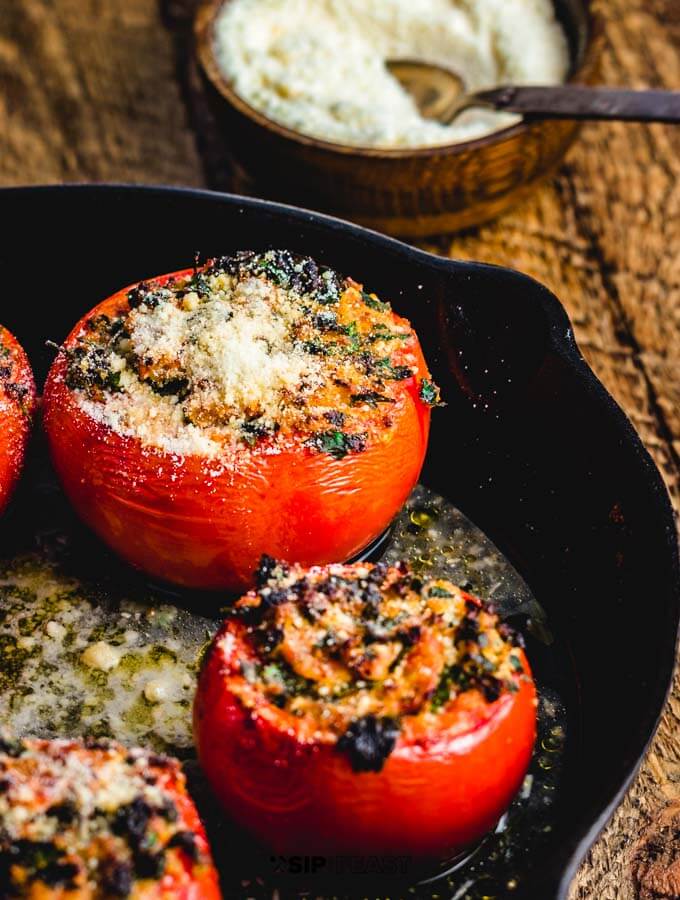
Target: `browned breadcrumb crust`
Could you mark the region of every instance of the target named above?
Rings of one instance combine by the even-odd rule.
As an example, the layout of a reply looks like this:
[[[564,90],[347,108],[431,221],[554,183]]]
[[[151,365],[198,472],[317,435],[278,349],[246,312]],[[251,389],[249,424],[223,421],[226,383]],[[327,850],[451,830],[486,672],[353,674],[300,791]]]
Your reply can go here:
[[[129,897],[137,883],[159,879],[174,866],[198,866],[206,863],[194,833],[186,829],[172,793],[165,786],[172,783],[175,797],[184,790],[184,779],[177,761],[138,749],[129,750],[114,742],[103,740],[69,741],[24,740],[16,741],[0,740],[0,896],[9,897],[43,896],[40,890],[75,891],[92,898]]]
[[[31,385],[28,378],[18,373],[19,359],[19,351],[8,344],[9,332],[0,325],[0,401],[3,395],[11,402],[16,404],[27,417],[31,412],[30,408]]]
[[[374,432],[392,428],[395,411],[405,398],[399,383],[417,374],[417,338],[406,321],[394,316],[389,305],[362,290],[361,286],[308,258],[274,250],[264,253],[242,252],[212,260],[191,274],[162,284],[151,281],[133,288],[128,295],[128,307],[117,316],[96,316],[68,352],[67,385],[89,401],[87,409],[118,430],[136,433],[149,444],[159,440],[148,424],[183,437],[194,435],[224,445],[274,443],[293,434],[303,437],[311,449],[338,457],[363,451]],[[439,403],[439,391],[431,381],[422,378],[416,387],[421,402],[431,407]],[[140,412],[136,418],[127,407],[136,404]]]
[[[413,717],[432,723],[464,695],[473,703],[493,703],[506,693],[517,691],[524,675],[517,634],[499,620],[492,606],[475,599],[445,579],[422,579],[413,574],[406,563],[338,565],[308,570],[264,557],[258,573],[258,587],[237,602],[232,615],[246,624],[255,655],[241,663],[241,671],[230,677],[230,688],[247,707],[257,707],[262,698],[300,719],[312,737],[333,742],[349,752],[356,768],[377,768],[394,746],[404,720]]]

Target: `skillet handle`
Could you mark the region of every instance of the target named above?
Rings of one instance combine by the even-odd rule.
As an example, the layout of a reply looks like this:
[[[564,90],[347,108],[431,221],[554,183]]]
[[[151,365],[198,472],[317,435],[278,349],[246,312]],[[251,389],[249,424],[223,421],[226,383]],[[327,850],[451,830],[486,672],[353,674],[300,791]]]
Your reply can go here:
[[[477,92],[468,99],[497,109],[545,118],[581,120],[607,120],[680,123],[680,91],[646,90],[635,90],[574,85],[561,85],[548,87],[530,86],[522,87],[508,86]]]

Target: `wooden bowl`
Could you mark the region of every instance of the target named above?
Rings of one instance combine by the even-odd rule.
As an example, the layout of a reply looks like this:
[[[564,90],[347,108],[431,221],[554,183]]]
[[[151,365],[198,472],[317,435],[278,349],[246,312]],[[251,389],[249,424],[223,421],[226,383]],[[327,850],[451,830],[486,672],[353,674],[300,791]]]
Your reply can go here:
[[[277,199],[317,208],[391,234],[412,237],[424,237],[474,226],[498,215],[527,195],[538,181],[555,170],[581,128],[575,122],[531,119],[476,140],[428,148],[387,150],[349,146],[316,139],[276,123],[252,107],[234,91],[218,65],[214,51],[214,28],[216,18],[226,0],[207,0],[197,11],[195,30],[197,53],[216,111],[225,128],[233,155],[266,193]],[[598,79],[602,29],[593,0],[556,0],[557,14],[569,38],[572,63],[571,82],[594,83]]]

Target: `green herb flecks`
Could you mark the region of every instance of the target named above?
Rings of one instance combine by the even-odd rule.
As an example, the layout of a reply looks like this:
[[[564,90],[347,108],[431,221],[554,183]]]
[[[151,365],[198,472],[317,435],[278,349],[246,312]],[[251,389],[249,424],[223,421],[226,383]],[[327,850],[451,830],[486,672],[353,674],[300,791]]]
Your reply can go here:
[[[364,291],[361,292],[362,299],[366,306],[372,309],[383,312],[387,312],[391,311],[391,307],[389,303],[378,300],[376,297]]]
[[[378,404],[393,404],[397,401],[373,391],[360,392],[362,393],[352,394],[350,397],[350,402],[352,406],[362,405],[365,404],[374,408],[378,406]]]
[[[456,687],[466,690],[469,685],[469,679],[463,668],[457,664],[446,667],[431,699],[431,706],[434,711],[438,710],[447,704],[451,697],[452,689]]]
[[[361,337],[356,322],[352,322],[344,327],[344,333],[349,339],[349,349],[353,352],[359,350],[361,346]]]
[[[419,393],[420,399],[427,405],[433,407],[442,405],[439,388],[431,381],[427,379],[423,379],[420,384]]]
[[[289,666],[283,660],[275,662],[269,662],[261,668],[260,676],[266,685],[281,689],[282,693],[287,697],[307,695],[314,689],[314,683],[300,676]]]
[[[402,365],[398,366],[394,366],[389,358],[378,360],[376,364],[380,369],[382,376],[389,380],[401,381],[413,376],[413,371],[411,367]]]
[[[454,596],[451,592],[445,589],[438,586],[434,586],[429,588],[428,592],[430,597],[435,597],[446,598]]]
[[[367,337],[367,341],[370,343],[375,343],[381,341],[403,340],[407,340],[412,336],[409,334],[404,334],[391,331],[387,326],[381,324],[376,326]]]
[[[366,448],[366,434],[357,434],[351,435],[338,430],[330,430],[318,433],[308,441],[308,444],[320,452],[327,453],[336,459],[341,459],[351,453],[356,453],[361,452]]]

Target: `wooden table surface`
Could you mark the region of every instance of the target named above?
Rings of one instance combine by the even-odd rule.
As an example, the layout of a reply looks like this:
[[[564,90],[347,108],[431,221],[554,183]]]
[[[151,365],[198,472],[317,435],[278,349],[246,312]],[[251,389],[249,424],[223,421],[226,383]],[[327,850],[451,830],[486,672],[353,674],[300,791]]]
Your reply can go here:
[[[581,349],[602,381],[631,418],[663,474],[677,510],[680,503],[678,459],[680,449],[680,128],[614,124],[588,126],[557,177],[505,218],[480,230],[430,242],[428,248],[440,253],[507,264],[528,272],[557,292],[570,314]],[[125,181],[241,189],[245,182],[233,172],[225,144],[205,104],[191,58],[189,32],[193,0],[62,0],[0,0],[0,185],[73,181]],[[582,867],[573,886],[573,899],[680,898],[680,677],[676,685],[660,729],[636,783]],[[601,8],[607,27],[603,75],[608,84],[680,88],[680,0],[605,0]]]

